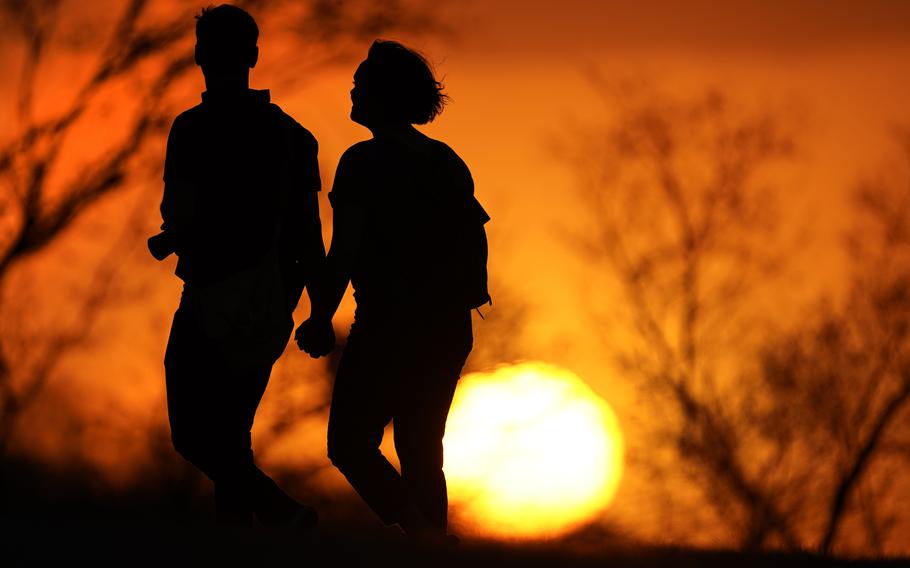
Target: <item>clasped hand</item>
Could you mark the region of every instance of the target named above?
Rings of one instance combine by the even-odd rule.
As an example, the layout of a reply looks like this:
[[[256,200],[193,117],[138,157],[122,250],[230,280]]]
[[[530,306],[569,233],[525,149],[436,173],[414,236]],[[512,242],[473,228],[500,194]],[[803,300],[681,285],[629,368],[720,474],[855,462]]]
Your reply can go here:
[[[335,335],[331,320],[322,321],[318,321],[311,318],[303,322],[297,329],[295,333],[295,340],[300,350],[304,351],[313,358],[317,358],[327,355],[333,351],[335,347]]]

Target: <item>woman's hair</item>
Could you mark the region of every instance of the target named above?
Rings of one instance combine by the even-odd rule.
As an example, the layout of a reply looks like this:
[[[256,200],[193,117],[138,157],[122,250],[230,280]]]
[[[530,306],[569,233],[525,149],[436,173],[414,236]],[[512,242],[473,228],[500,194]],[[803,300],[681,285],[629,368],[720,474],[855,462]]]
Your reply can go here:
[[[443,91],[444,85],[435,78],[432,68],[425,57],[395,41],[376,40],[369,49],[368,56],[361,69],[360,79],[366,84],[369,91],[386,110],[393,119],[406,121],[413,124],[425,124],[432,121],[442,110],[449,98]]]

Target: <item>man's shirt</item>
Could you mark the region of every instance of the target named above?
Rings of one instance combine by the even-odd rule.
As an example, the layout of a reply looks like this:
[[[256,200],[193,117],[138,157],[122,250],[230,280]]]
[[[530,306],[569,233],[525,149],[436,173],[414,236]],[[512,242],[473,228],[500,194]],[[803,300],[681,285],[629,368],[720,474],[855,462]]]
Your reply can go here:
[[[315,193],[321,189],[317,158],[317,143],[313,135],[270,101],[268,91],[247,90],[239,93],[202,93],[202,103],[180,114],[174,121],[168,139],[164,173],[165,189],[161,207],[164,234],[172,236],[179,259],[175,273],[186,282],[201,285],[216,281],[259,263],[277,240],[283,276],[302,283],[323,247]]]

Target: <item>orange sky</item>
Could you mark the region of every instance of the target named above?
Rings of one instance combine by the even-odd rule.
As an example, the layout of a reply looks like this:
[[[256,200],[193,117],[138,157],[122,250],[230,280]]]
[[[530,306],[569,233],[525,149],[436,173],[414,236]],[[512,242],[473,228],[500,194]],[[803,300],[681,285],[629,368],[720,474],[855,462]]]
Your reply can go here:
[[[794,256],[801,291],[793,299],[797,306],[823,292],[836,292],[844,273],[838,237],[848,226],[847,192],[858,176],[885,162],[889,154],[889,127],[896,123],[910,124],[910,73],[910,3],[899,1],[695,1],[691,2],[483,1],[442,3],[454,34],[429,39],[394,36],[424,51],[443,74],[454,103],[424,132],[447,142],[466,160],[473,173],[478,195],[491,214],[492,270],[534,308],[525,340],[536,357],[569,367],[583,377],[622,414],[632,388],[605,365],[601,345],[591,338],[580,293],[588,272],[556,236],[560,228],[583,222],[570,173],[548,150],[548,143],[573,121],[601,120],[609,115],[585,77],[586,70],[595,67],[609,80],[644,78],[668,92],[685,96],[698,94],[708,85],[722,88],[747,105],[770,104],[797,110],[799,156],[781,179],[798,204],[786,221],[809,226],[811,237]],[[151,285],[140,307],[116,308],[103,323],[110,336],[102,350],[71,359],[66,369],[73,393],[93,402],[99,415],[118,407],[113,416],[139,414],[149,421],[163,411],[161,369],[155,366],[163,354],[169,318],[179,295],[179,283],[169,272],[174,265],[147,264],[143,276]],[[298,88],[273,89],[273,99],[317,136],[326,190],[341,151],[369,134],[347,119],[353,64],[321,73]],[[252,87],[268,89],[267,72],[277,66],[268,26],[262,28],[261,64],[253,74]],[[55,73],[69,64],[49,70],[43,94],[51,100],[66,73]],[[15,82],[0,83],[0,99],[9,105]],[[111,216],[123,204],[115,200],[99,208],[99,217]],[[10,113],[0,113],[0,138],[11,129]],[[9,66],[17,51],[5,49],[0,62]],[[97,376],[113,377],[99,396]],[[100,12],[79,16],[103,22]]]
[[[525,297],[540,307],[532,335],[545,346],[567,335],[575,342],[586,335],[575,297],[580,267],[568,257],[556,234],[560,226],[578,219],[570,173],[547,150],[547,144],[570,120],[602,119],[609,111],[597,99],[584,71],[595,65],[609,79],[644,78],[672,93],[695,96],[708,85],[725,89],[747,105],[771,104],[798,109],[800,154],[785,183],[809,211],[821,206],[821,214],[794,220],[813,224],[813,266],[804,266],[810,288],[838,273],[842,262],[837,242],[848,221],[845,200],[854,179],[888,159],[890,125],[910,122],[910,79],[905,71],[910,55],[910,5],[899,2],[867,2],[860,11],[852,2],[752,2],[729,4],[724,2],[660,3],[569,2],[548,2],[501,2],[473,4],[455,40],[417,41],[443,73],[454,102],[425,132],[449,142],[467,161],[474,175],[478,193],[493,215],[493,235],[502,248],[493,259]],[[321,143],[321,163],[330,174],[342,150],[369,133],[353,123],[337,122],[348,112],[347,83],[351,70],[339,69],[285,100],[285,106],[315,132]],[[559,357],[588,377],[596,376],[599,362],[580,360],[573,351]],[[585,353],[595,348],[582,342],[578,350]]]
[[[839,239],[849,226],[848,193],[857,177],[887,162],[890,147],[889,128],[895,123],[910,124],[910,82],[905,65],[910,59],[910,5],[898,2],[856,3],[839,2],[659,3],[556,2],[495,2],[474,4],[456,40],[415,42],[437,63],[455,102],[425,131],[450,143],[472,167],[478,194],[492,215],[493,267],[534,309],[526,339],[536,357],[571,367],[623,414],[633,402],[630,384],[605,366],[603,346],[590,333],[585,305],[580,296],[589,274],[557,237],[560,228],[577,224],[583,218],[574,197],[572,176],[546,148],[570,121],[600,120],[610,112],[598,101],[584,72],[593,65],[609,79],[644,78],[672,93],[691,97],[709,85],[722,88],[746,105],[769,104],[791,109],[798,122],[799,156],[781,180],[796,207],[785,222],[805,225],[809,237],[793,255],[795,266],[787,284],[792,299],[776,299],[775,309],[790,316],[820,294],[839,292],[845,269]],[[321,164],[331,172],[343,148],[369,134],[357,125],[336,121],[350,108],[345,86],[352,70],[337,70],[288,99],[286,107],[315,132],[321,143]],[[643,515],[627,477],[614,509],[622,519]]]

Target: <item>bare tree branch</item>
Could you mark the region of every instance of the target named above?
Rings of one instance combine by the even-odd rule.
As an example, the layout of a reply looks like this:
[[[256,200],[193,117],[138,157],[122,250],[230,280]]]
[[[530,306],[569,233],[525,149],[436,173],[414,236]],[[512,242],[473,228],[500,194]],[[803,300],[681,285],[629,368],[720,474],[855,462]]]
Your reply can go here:
[[[658,439],[671,444],[692,481],[702,486],[707,501],[738,536],[742,548],[764,547],[773,534],[788,548],[799,548],[800,542],[792,520],[793,502],[781,499],[779,486],[770,485],[760,473],[783,467],[784,447],[757,462],[743,441],[754,434],[738,415],[739,408],[728,409],[730,387],[721,386],[715,361],[710,358],[720,340],[706,325],[717,314],[728,321],[735,311],[729,308],[745,301],[756,284],[734,276],[727,282],[708,281],[709,269],[723,262],[739,268],[752,255],[748,243],[752,232],[760,232],[759,196],[754,180],[768,165],[784,157],[791,143],[776,119],[733,116],[725,99],[714,92],[691,103],[675,101],[649,91],[623,94],[616,123],[597,127],[580,137],[571,159],[584,181],[581,196],[590,211],[596,238],[581,236],[573,242],[620,283],[636,345],[617,354],[624,367],[638,376],[660,421]],[[714,174],[705,178],[684,168],[693,163],[706,164]],[[742,523],[730,514],[731,508],[743,512]],[[607,142],[592,149],[592,139]],[[724,295],[712,295],[709,290],[724,290]]]
[[[146,180],[140,178],[139,161],[155,143],[157,155],[163,155],[163,138],[174,114],[176,99],[183,98],[182,84],[193,68],[192,37],[194,3],[175,0],[171,11],[153,10],[148,0],[133,0],[123,3],[107,38],[82,55],[93,64],[81,84],[71,85],[69,100],[49,112],[35,112],[35,94],[40,88],[38,70],[62,50],[54,38],[56,19],[63,0],[4,0],[0,7],[24,44],[22,72],[15,95],[20,126],[0,149],[0,220],[4,229],[0,236],[0,322],[5,321],[5,302],[15,301],[10,275],[29,270],[26,260],[41,256],[66,237],[74,222],[106,197],[129,189]],[[352,46],[392,29],[410,29],[418,34],[437,29],[431,11],[421,4],[384,0],[377,2],[293,2],[289,0],[241,0],[236,3],[265,18],[280,17],[290,40],[313,47],[301,50],[311,58],[297,69],[302,76],[349,56]],[[116,276],[116,255],[124,252],[116,247],[90,273],[83,297],[68,299],[81,307],[77,311],[83,325],[54,331],[27,343],[5,333],[0,339],[0,435],[7,443],[15,421],[39,395],[66,356],[82,347],[95,320],[112,298],[108,290]],[[131,99],[117,101],[125,109],[132,109],[132,115],[110,132],[109,148],[79,141],[80,131],[117,87],[132,82],[137,85]],[[140,238],[126,231],[117,242],[132,245]],[[71,171],[61,172],[64,163],[70,164],[76,154],[82,163]],[[137,220],[125,216],[121,222],[133,223]],[[306,30],[320,33],[301,36]],[[107,127],[96,123],[95,131]]]

